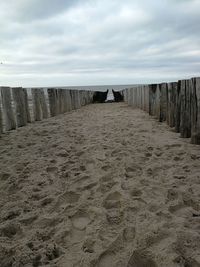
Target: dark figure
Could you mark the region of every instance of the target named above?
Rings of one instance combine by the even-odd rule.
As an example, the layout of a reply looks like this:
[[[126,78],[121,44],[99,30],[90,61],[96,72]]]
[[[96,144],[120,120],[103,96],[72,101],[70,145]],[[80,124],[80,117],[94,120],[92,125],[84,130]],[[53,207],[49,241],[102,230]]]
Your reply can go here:
[[[93,96],[93,103],[104,103],[107,98],[108,90],[106,92],[96,91]]]
[[[118,91],[114,91],[112,88],[112,90],[114,97],[114,101],[116,102],[120,102],[124,101],[124,97],[123,94]]]

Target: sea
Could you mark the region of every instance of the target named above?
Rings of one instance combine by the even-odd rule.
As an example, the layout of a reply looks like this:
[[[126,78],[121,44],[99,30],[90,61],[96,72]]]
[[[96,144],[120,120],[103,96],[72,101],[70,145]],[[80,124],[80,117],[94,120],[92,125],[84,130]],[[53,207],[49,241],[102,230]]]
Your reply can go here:
[[[119,91],[124,89],[136,87],[138,85],[136,84],[124,84],[122,85],[99,85],[81,86],[59,86],[39,87],[35,87],[27,88],[28,90],[28,94],[31,94],[31,88],[43,88],[46,95],[47,93],[47,89],[51,88],[62,89],[80,90],[97,91],[104,91],[109,90],[108,95],[109,100],[111,96],[112,99],[112,89],[116,91]]]

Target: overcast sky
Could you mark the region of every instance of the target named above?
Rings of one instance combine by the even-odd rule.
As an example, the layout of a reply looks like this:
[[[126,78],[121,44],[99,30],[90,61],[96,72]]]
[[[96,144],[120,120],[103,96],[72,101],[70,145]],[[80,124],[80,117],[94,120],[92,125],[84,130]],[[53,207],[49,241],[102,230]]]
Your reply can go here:
[[[200,76],[200,0],[73,0],[0,0],[0,63],[0,85],[21,86],[89,85],[100,84],[125,84],[146,83],[166,81],[172,81],[182,78],[188,78],[192,76]]]

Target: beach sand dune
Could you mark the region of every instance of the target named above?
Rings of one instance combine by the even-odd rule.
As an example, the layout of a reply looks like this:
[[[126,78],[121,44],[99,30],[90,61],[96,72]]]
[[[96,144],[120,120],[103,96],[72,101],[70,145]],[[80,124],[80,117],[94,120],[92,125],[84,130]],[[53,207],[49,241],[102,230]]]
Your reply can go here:
[[[165,124],[159,123],[143,111],[133,109],[122,103],[93,104],[72,112],[29,125],[4,135],[0,139],[0,267],[44,266],[71,267],[174,267],[178,266],[196,267],[200,266],[200,152],[199,147],[189,143],[189,139],[182,139]]]

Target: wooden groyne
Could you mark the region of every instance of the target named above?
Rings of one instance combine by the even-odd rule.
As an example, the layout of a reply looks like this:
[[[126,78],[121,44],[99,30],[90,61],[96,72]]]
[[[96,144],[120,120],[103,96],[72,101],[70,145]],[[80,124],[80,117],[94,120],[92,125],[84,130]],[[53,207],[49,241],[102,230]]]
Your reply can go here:
[[[33,88],[28,95],[28,89],[20,87],[11,88],[9,87],[0,87],[0,135],[7,131],[13,130],[19,127],[25,126],[29,123],[36,121],[40,121],[44,119],[77,109],[92,102],[93,94],[94,92],[90,91],[78,90],[60,89],[48,88],[47,91],[42,88]]]
[[[182,138],[191,138],[191,144],[200,144],[200,78],[191,78],[193,79],[181,80],[177,82],[143,85],[132,88],[126,89],[123,91],[125,100],[129,105],[135,108],[139,108],[147,112],[161,122],[166,121],[170,127],[174,127],[175,131],[179,133]]]

